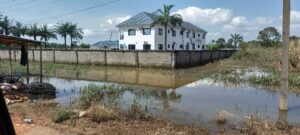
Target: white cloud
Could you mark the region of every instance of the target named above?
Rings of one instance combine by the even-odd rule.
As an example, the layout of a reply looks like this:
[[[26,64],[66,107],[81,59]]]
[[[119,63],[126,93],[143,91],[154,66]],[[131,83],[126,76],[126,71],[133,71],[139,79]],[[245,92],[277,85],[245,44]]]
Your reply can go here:
[[[230,9],[219,8],[211,9],[203,9],[196,7],[192,6],[182,9],[180,9],[174,13],[176,13],[182,15],[183,19],[196,25],[203,26],[212,26],[220,24],[225,23],[230,20],[233,16],[233,11]]]
[[[129,14],[128,16],[120,17],[111,18],[107,20],[107,24],[108,23],[111,25],[116,25],[130,18],[131,17]]]
[[[83,29],[84,36],[91,37],[89,36],[94,36],[95,34],[93,30],[89,29]]]
[[[295,10],[291,11],[291,24],[298,24],[299,26],[300,22],[300,11],[296,11]]]
[[[267,17],[258,17],[251,20],[243,16],[237,16],[233,18],[232,19],[229,23],[224,25],[222,29],[223,32],[234,33],[246,33],[255,31],[257,32],[261,29],[265,27],[272,26],[276,25],[275,24],[276,19],[275,18]]]

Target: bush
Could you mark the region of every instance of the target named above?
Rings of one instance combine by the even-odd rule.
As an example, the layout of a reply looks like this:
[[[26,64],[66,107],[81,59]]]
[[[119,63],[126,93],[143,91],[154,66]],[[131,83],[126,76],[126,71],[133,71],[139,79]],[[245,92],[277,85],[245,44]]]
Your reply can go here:
[[[115,96],[120,96],[118,95],[122,93],[127,89],[122,87],[114,85],[106,86],[99,86],[92,84],[83,89],[80,93],[79,99],[78,100],[79,106],[85,108],[83,109],[87,109],[94,103],[105,102],[105,97],[109,97],[111,100],[111,98],[115,98]]]
[[[280,63],[280,50],[281,49],[272,47],[268,48],[262,47],[260,45],[256,44],[246,44],[248,45],[244,45],[240,48],[242,49],[238,51],[230,58],[233,60],[240,62],[245,65],[258,66],[265,66],[274,68],[272,67],[276,66],[277,68]]]
[[[53,122],[56,123],[60,123],[64,121],[68,120],[72,118],[74,118],[78,116],[78,114],[70,110],[65,109],[61,109],[57,111],[54,115],[52,119]]]
[[[150,118],[149,113],[148,107],[146,104],[144,107],[140,104],[139,104],[137,99],[134,99],[132,103],[127,109],[127,111],[126,109],[124,113],[123,111],[123,115],[127,118],[134,119],[142,120],[145,120]]]
[[[89,115],[92,121],[99,123],[99,122],[113,120],[117,119],[117,117],[116,113],[112,110],[107,108],[102,105],[95,105],[91,106],[88,112]]]

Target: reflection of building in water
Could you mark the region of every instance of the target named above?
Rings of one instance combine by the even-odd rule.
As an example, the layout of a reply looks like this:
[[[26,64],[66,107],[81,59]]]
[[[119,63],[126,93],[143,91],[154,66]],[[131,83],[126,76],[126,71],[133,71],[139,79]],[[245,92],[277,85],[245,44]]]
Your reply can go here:
[[[130,68],[126,68],[104,67],[97,67],[94,69],[89,68],[87,69],[74,70],[62,69],[56,69],[54,73],[46,76],[57,77],[67,79],[84,80],[91,81],[106,82],[115,83],[128,84],[144,86],[154,87],[158,89],[175,89],[196,81],[201,79],[207,77],[197,70],[199,69],[174,70],[158,69],[152,69]]]

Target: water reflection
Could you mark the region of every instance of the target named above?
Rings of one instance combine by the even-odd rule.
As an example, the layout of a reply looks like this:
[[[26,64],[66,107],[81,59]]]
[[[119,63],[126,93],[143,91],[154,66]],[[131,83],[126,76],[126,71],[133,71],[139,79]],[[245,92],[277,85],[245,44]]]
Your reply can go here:
[[[141,104],[148,105],[151,113],[158,116],[162,116],[179,123],[190,124],[205,122],[213,122],[217,113],[223,110],[234,114],[235,118],[242,118],[250,115],[259,113],[261,115],[270,117],[274,120],[285,122],[299,122],[300,118],[298,114],[300,113],[300,109],[292,109],[288,112],[281,112],[278,108],[278,104],[280,97],[274,87],[272,88],[241,83],[231,83],[217,82],[208,78],[213,72],[218,72],[214,68],[208,66],[204,68],[196,68],[181,70],[140,69],[122,68],[103,68],[75,70],[61,69],[57,69],[46,77],[45,81],[50,83],[56,86],[58,91],[56,95],[56,100],[62,104],[68,104],[73,98],[78,96],[79,91],[90,84],[103,85],[110,85],[114,84],[121,85],[125,85],[132,88],[105,102],[116,104],[116,102],[124,107],[128,106],[133,100],[137,98]],[[287,100],[291,106],[300,106],[300,99],[295,93],[289,93]]]

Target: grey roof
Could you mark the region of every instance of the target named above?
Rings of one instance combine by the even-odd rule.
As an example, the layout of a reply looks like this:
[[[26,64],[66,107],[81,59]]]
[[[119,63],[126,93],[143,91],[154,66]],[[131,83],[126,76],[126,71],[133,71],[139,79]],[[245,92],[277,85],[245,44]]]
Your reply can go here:
[[[119,27],[124,27],[137,26],[150,25],[154,22],[157,17],[159,17],[159,16],[153,13],[142,12],[138,14],[121,23],[116,26]],[[204,32],[206,33],[206,31],[191,23],[184,21],[183,22],[181,25],[183,28],[193,30]]]
[[[102,48],[106,46],[107,47],[114,48],[118,48],[119,42],[118,40],[114,41],[100,41],[96,43],[95,43],[90,47],[95,48]]]

